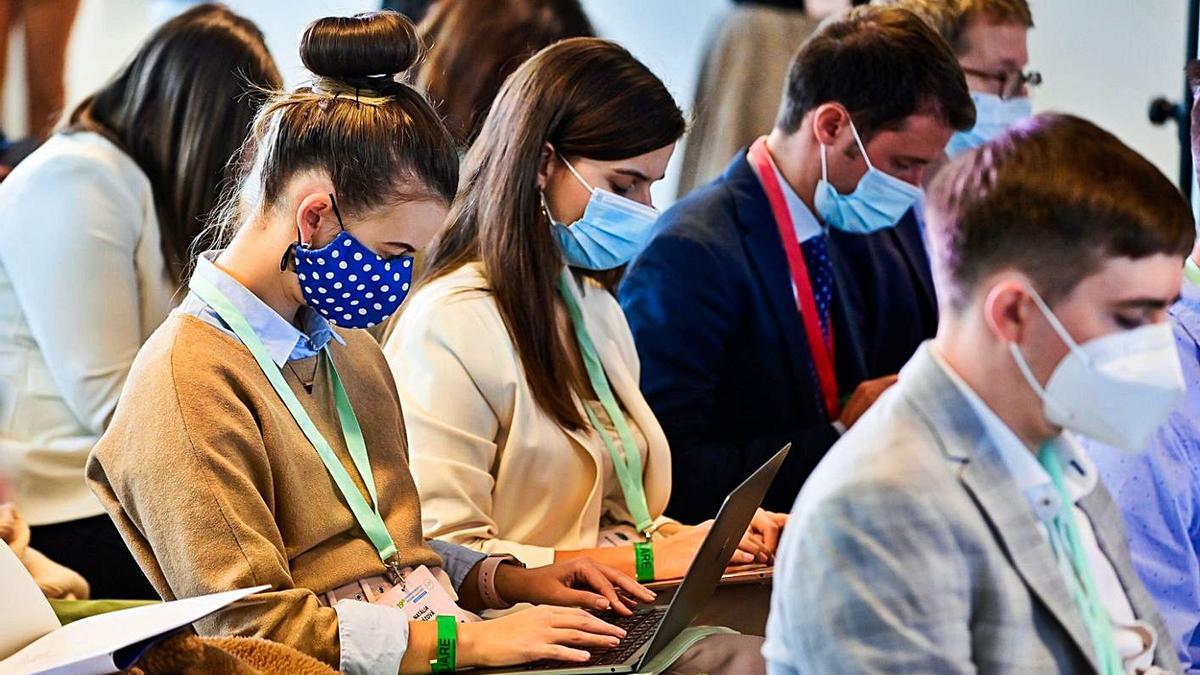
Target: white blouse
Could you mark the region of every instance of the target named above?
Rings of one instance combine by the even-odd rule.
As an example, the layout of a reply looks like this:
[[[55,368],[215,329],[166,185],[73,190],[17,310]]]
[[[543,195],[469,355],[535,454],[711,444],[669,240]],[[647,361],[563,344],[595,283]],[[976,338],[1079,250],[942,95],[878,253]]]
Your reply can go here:
[[[85,460],[111,418],[131,364],[140,346],[167,316],[176,294],[160,249],[160,236],[150,181],[130,157],[98,133],[58,133],[25,160],[0,185],[0,361],[0,472],[8,477],[25,518],[36,526],[95,516],[105,512],[84,483]]]

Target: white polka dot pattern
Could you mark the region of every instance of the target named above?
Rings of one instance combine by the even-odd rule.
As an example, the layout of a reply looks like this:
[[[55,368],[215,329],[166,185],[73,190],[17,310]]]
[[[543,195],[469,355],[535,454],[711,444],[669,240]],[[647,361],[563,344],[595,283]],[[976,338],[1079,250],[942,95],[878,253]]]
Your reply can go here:
[[[369,328],[385,321],[398,309],[411,286],[412,270],[412,258],[407,256],[396,259],[383,259],[344,230],[330,244],[320,249],[309,249],[298,247],[294,250],[297,271],[306,303],[333,324],[345,328]]]

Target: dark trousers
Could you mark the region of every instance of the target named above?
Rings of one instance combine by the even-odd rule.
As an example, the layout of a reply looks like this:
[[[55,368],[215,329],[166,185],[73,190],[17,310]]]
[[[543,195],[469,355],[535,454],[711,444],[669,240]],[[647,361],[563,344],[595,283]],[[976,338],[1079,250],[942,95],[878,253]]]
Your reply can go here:
[[[88,581],[93,599],[160,599],[129,551],[112,521],[107,514],[68,522],[32,527],[30,545],[51,559],[76,571]]]

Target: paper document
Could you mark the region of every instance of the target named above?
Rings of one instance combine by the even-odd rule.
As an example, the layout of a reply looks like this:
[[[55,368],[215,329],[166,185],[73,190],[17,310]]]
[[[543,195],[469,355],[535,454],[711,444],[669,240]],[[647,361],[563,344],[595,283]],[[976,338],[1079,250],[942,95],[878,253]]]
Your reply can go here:
[[[89,617],[61,627],[33,579],[7,547],[0,548],[0,598],[5,599],[0,618],[0,653],[7,656],[0,664],[0,675],[39,673],[86,675],[116,672],[132,665],[145,649],[157,639],[225,607],[249,595],[268,589],[267,585],[127,609]]]

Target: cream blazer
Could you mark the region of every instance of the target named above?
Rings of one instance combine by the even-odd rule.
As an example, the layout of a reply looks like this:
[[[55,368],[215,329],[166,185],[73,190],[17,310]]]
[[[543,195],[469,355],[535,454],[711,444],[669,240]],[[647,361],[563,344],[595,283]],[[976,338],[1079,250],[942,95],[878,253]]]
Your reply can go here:
[[[396,379],[406,423],[412,472],[419,492],[425,534],[489,553],[511,553],[532,567],[553,562],[555,549],[570,550],[595,547],[603,516],[628,521],[628,513],[602,513],[606,485],[600,471],[607,450],[593,430],[566,431],[536,404],[515,348],[478,264],[468,264],[423,288],[409,299],[383,349]],[[670,494],[671,462],[666,436],[639,390],[639,363],[630,330],[617,301],[606,290],[587,280],[575,288],[587,329],[594,342],[615,395],[647,439],[648,449],[643,475],[650,516],[661,518]]]

